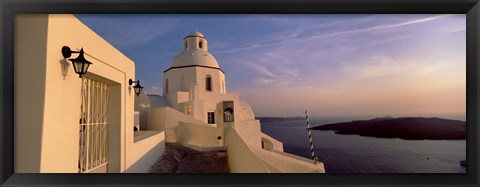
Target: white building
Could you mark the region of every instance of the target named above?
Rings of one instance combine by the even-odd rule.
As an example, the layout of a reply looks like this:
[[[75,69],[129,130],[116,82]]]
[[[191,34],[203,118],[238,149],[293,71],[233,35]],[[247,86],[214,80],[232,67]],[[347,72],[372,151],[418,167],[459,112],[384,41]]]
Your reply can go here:
[[[191,32],[183,40],[183,50],[175,56],[169,68],[164,71],[164,96],[149,95],[147,100],[143,100],[142,105],[151,107],[140,115],[140,120],[147,123],[145,129],[165,131],[167,142],[175,142],[199,151],[225,149],[228,155],[229,165],[232,172],[324,172],[323,162],[314,164],[311,160],[283,152],[283,144],[261,132],[259,120],[255,120],[254,114],[248,103],[240,99],[238,95],[226,93],[225,74],[214,57],[208,52],[208,41],[201,32]]]
[[[129,79],[135,80],[135,63],[112,46],[72,15],[36,15],[17,15],[15,20],[14,89],[14,173],[50,173],[105,172],[113,173],[130,172],[147,172],[165,149],[165,137],[163,131],[151,131],[147,133],[134,133],[134,104],[135,94],[129,83]],[[64,58],[61,50],[64,45],[76,50],[84,49],[86,59],[93,63],[82,79],[74,71],[71,63]],[[73,54],[71,58],[76,58],[79,54]]]
[[[311,160],[283,152],[282,143],[262,133],[259,122],[248,104],[240,99],[237,94],[227,94],[224,73],[213,56],[208,51],[207,39],[200,32],[192,32],[184,38],[183,49],[174,59],[170,67],[164,73],[164,96],[146,95],[144,91],[137,97],[128,80],[135,80],[135,63],[78,20],[72,15],[17,15],[15,20],[14,89],[14,173],[76,173],[105,172],[112,173],[135,172],[147,172],[165,151],[165,142],[174,142],[198,150],[227,150],[230,172],[317,172],[324,173],[323,163],[314,164]],[[84,50],[86,59],[93,63],[81,79],[73,70],[72,66],[63,55],[63,46],[68,46],[74,51]],[[134,126],[141,130],[134,132]],[[70,59],[79,56],[75,54]]]

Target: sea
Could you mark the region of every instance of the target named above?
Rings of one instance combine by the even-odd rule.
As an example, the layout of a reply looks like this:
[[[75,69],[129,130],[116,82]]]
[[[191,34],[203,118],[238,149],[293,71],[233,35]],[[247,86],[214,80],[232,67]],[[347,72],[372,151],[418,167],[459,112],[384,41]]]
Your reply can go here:
[[[365,137],[357,135],[342,135],[336,134],[332,131],[312,130],[312,136],[315,154],[319,161],[323,162],[327,173],[466,173],[466,168],[460,165],[460,160],[466,160],[466,140],[406,140],[395,138],[385,138]],[[273,122],[262,122],[261,125],[262,132],[282,142],[284,146],[284,151],[296,155],[311,159],[311,154],[305,120],[291,120],[293,121]],[[310,123],[311,127],[332,123],[353,121],[353,118],[344,118],[326,118],[310,119]]]

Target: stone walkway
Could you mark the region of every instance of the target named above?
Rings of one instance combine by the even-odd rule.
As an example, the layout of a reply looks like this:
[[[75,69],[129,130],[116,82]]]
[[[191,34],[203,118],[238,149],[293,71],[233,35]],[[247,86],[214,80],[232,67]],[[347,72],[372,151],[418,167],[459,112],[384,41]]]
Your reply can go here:
[[[164,153],[158,161],[150,168],[149,172],[152,173],[229,173],[228,158],[226,152],[213,151],[205,152],[201,152],[188,148],[182,146],[177,144],[170,143],[166,143],[166,149]]]

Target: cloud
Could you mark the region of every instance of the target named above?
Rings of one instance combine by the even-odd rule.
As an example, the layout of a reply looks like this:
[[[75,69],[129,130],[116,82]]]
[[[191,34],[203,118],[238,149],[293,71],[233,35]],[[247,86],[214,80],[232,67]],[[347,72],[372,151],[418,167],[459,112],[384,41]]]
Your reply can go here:
[[[271,79],[261,78],[257,78],[259,79],[254,79],[254,81],[255,83],[265,85],[270,84],[277,81],[276,79]]]
[[[414,70],[414,68],[417,68],[418,64],[413,64],[403,63],[393,60],[390,56],[384,55],[374,55],[366,59],[361,62],[354,65],[346,65],[339,70],[343,74],[348,75],[349,78],[354,79],[361,80],[373,78],[379,78],[379,80],[389,80],[393,77],[398,77],[403,75]]]
[[[348,22],[336,20],[320,24],[305,24],[309,21],[303,21],[300,25],[287,28],[274,32],[268,34],[258,38],[253,38],[242,40],[240,44],[235,45],[235,47],[220,50],[215,53],[219,54],[236,53],[245,51],[249,51],[267,48],[271,50],[275,50],[275,47],[283,47],[293,43],[313,41],[311,40],[326,38],[336,36],[360,33],[393,29],[415,24],[417,24],[432,21],[443,18],[455,16],[453,15],[440,15],[423,18],[392,24],[386,24],[373,26],[371,27],[355,29],[349,29],[342,31],[337,31],[326,33],[321,30],[330,30],[337,27],[348,25],[352,25],[357,26],[369,21],[383,18],[378,15],[369,16],[360,18],[353,21],[347,18]],[[267,16],[262,16],[259,18],[270,20],[282,21],[291,20],[289,21],[296,20],[293,18],[278,18]],[[298,37],[309,30],[318,31],[313,33],[306,37]]]
[[[272,78],[276,80],[280,80],[283,79],[283,78],[276,75],[272,72],[267,67],[260,65],[251,63],[247,64],[254,70],[255,70],[265,76]]]
[[[457,32],[461,32],[461,31],[465,32],[466,30],[466,28],[464,27],[460,27],[462,28],[453,28],[445,33],[445,34],[449,34]]]
[[[260,85],[265,85],[277,87],[280,86],[286,86],[292,83],[296,80],[299,75],[299,70],[296,68],[291,68],[281,65],[272,65],[268,68],[265,66],[258,64],[249,63],[248,66],[255,71],[259,73],[260,73],[261,77],[259,78],[254,79],[253,82]]]
[[[437,16],[433,16],[425,18],[408,21],[395,24],[380,25],[366,28],[358,29],[354,29],[343,31],[335,32],[322,35],[315,36],[310,38],[311,39],[329,37],[341,35],[352,34],[364,32],[368,32],[384,30],[393,29],[410,25],[415,24],[431,21],[436,20],[441,18],[450,17],[454,15],[439,15]]]

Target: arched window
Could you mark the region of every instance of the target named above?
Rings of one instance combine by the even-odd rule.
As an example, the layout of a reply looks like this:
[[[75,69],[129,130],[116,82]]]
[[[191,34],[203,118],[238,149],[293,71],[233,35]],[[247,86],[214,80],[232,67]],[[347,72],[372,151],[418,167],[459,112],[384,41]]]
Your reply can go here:
[[[165,93],[168,94],[168,79],[166,79],[165,86]]]
[[[201,40],[199,43],[199,48],[203,48],[203,42]]]
[[[206,90],[208,91],[212,91],[212,83],[211,76],[209,75],[207,75],[206,80]]]
[[[187,49],[188,45],[187,47],[187,42],[185,40],[184,44],[184,48]]]

